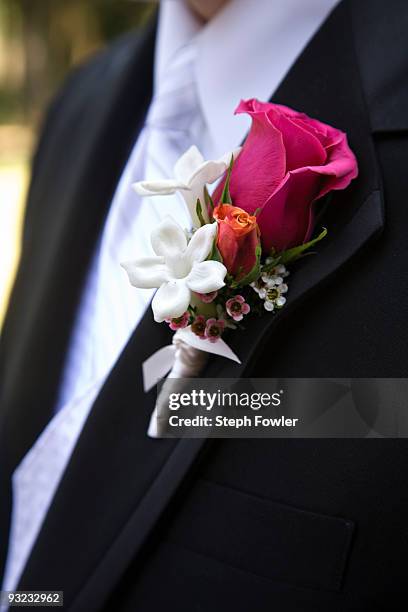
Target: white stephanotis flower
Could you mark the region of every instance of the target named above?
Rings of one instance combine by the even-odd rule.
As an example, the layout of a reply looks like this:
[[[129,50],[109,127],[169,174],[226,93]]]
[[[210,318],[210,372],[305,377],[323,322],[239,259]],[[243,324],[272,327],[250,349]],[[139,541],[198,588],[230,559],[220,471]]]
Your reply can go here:
[[[151,234],[151,243],[155,255],[148,257],[141,257],[131,262],[121,264],[127,273],[131,284],[138,288],[159,288],[152,301],[153,316],[157,322],[182,316],[189,306],[191,298],[191,292],[208,293],[218,290],[225,285],[224,281],[227,271],[224,265],[216,261],[205,261],[211,251],[217,230],[217,223],[206,224],[196,231],[189,242],[183,229],[168,215]]]
[[[217,160],[213,160],[205,161],[197,146],[193,145],[179,158],[174,167],[175,179],[166,179],[154,181],[143,181],[132,184],[135,191],[141,196],[171,195],[178,191],[180,191],[186,203],[191,216],[194,227],[200,227],[201,224],[196,211],[197,199],[200,199],[202,206],[202,214],[205,224],[209,222],[208,212],[204,203],[204,189],[206,185],[214,182],[223,175],[229,166],[232,156],[236,159],[241,151],[240,147]]]

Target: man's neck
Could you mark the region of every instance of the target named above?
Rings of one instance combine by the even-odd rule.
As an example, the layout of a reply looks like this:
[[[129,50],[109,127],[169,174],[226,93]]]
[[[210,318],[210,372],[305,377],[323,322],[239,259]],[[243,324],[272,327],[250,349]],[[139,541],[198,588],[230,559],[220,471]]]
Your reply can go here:
[[[212,19],[223,7],[225,5],[232,0],[186,0],[187,3],[196,16],[204,23],[205,23]]]

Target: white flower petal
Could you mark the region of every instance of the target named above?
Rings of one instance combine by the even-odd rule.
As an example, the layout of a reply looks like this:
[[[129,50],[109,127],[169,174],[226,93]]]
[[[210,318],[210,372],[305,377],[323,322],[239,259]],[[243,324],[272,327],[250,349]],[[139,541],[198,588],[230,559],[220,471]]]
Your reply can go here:
[[[191,270],[192,264],[185,254],[177,253],[173,255],[166,255],[166,265],[168,269],[170,275],[172,279],[179,279],[187,277]]]
[[[197,199],[200,199],[202,210],[202,216],[205,223],[209,223],[209,217],[206,208],[204,200],[204,183],[200,189],[196,189],[193,191],[187,191],[185,190],[181,192],[183,198],[185,202],[191,218],[194,227],[197,228],[201,227],[201,222],[198,216],[196,211],[197,205]]]
[[[232,155],[236,160],[242,148],[241,146],[233,151],[227,153],[218,160],[203,161],[200,166],[197,166],[186,182],[195,191],[197,184],[201,184],[203,185],[212,183],[222,176],[229,166]]]
[[[220,161],[225,161],[225,163],[229,166],[231,160],[231,156],[233,156],[235,161],[238,157],[241,152],[243,147],[239,146],[233,150],[224,154],[220,159]]]
[[[195,172],[203,163],[204,159],[201,153],[198,148],[193,144],[178,160],[175,165],[174,170],[175,176],[178,180],[188,184],[191,177]]]
[[[165,261],[163,257],[142,257],[130,262],[120,263],[127,273],[131,284],[136,287],[149,289],[159,287],[168,280],[168,273],[165,265]]]
[[[185,280],[188,287],[193,291],[200,293],[209,293],[219,289],[225,285],[224,280],[227,273],[227,270],[224,265],[219,262],[210,260],[199,263],[194,263],[192,270]]]
[[[175,179],[166,179],[154,181],[141,181],[133,184],[134,190],[141,196],[173,195],[177,191],[181,191],[191,216],[193,223],[195,227],[200,227],[201,223],[196,213],[196,209],[197,199],[200,199],[204,221],[208,223],[209,219],[204,200],[204,189],[208,183],[212,183],[223,175],[227,169],[232,155],[236,158],[240,152],[241,148],[226,154],[220,159],[212,161],[205,161],[197,147],[193,145],[178,160],[175,165]]]
[[[177,190],[181,190],[183,189],[187,190],[189,189],[188,185],[183,182],[172,179],[162,179],[164,180],[150,181],[142,181],[132,184],[133,188],[139,196],[173,195]]]
[[[203,262],[208,256],[212,250],[213,244],[217,231],[217,223],[210,223],[199,228],[193,235],[186,249],[186,256],[192,264],[195,262]]]
[[[204,185],[212,183],[216,180],[222,176],[228,167],[228,165],[221,161],[213,161],[209,160],[204,162],[200,167],[196,169],[189,179],[188,184],[189,187],[194,190],[198,189],[202,185],[204,189]]]
[[[162,285],[158,290],[152,300],[152,308],[154,315],[155,322],[161,322],[169,318],[174,318],[182,316],[189,306],[191,293],[183,280],[176,281],[172,281]]]
[[[154,229],[151,235],[151,242],[153,250],[157,255],[166,257],[166,255],[171,256],[178,254],[182,254],[185,250],[187,246],[187,238],[181,226],[170,216],[166,216],[164,220]]]

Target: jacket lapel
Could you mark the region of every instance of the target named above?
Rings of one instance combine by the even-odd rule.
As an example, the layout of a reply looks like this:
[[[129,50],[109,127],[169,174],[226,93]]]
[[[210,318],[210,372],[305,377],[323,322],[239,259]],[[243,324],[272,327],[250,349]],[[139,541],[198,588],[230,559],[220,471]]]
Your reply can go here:
[[[99,609],[131,561],[139,553],[181,483],[191,476],[199,458],[210,446],[203,440],[153,440],[146,437],[146,430],[155,399],[155,393],[143,394],[140,364],[153,352],[169,340],[160,335],[149,311],[130,341],[96,401],[58,491],[20,583],[19,589],[51,589],[63,584],[66,605],[70,610]],[[282,317],[291,316],[310,292],[315,291],[381,231],[383,224],[382,195],[356,63],[347,2],[343,2],[326,22],[299,59],[275,95],[273,100],[294,107],[346,131],[360,166],[360,177],[348,191],[335,194],[324,218],[331,235],[319,250],[319,256],[306,258],[291,277],[288,304],[278,315],[251,320],[246,334],[231,335],[231,344],[243,360],[241,367],[220,359],[212,358],[203,376],[235,377],[249,372],[257,353],[270,338]],[[78,542],[84,544],[79,552]]]

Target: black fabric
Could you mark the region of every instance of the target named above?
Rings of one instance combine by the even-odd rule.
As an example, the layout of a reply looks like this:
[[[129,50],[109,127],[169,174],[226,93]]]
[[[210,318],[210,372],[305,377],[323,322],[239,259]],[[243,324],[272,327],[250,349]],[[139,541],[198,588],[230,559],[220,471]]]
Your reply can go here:
[[[373,132],[382,132],[402,130],[408,129],[408,117],[406,111],[408,104],[408,98],[407,77],[408,79],[406,33],[408,29],[408,12],[403,10],[402,3],[397,0],[391,1],[385,9],[385,3],[377,1],[370,3],[359,0],[353,0],[353,8],[352,27],[356,34],[355,43],[370,116],[370,121]]]
[[[155,324],[149,311],[125,349],[94,405],[19,584],[20,589],[63,589],[66,609],[79,612],[86,610],[197,611],[353,611],[400,610],[407,596],[406,579],[408,487],[406,477],[408,446],[405,440],[226,440],[209,443],[202,440],[150,440],[145,434],[155,395],[142,392],[141,362],[171,338],[167,327]],[[406,79],[408,58],[403,33],[408,10],[403,0],[344,0],[320,29],[272,98],[345,130],[359,161],[360,175],[348,191],[335,193],[322,219],[331,232],[316,257],[306,258],[292,273],[287,305],[277,316],[251,320],[245,334],[231,335],[231,343],[242,359],[242,367],[214,357],[205,371],[206,376],[237,376],[245,374],[279,377],[407,376],[407,190],[408,128],[401,116],[407,94]],[[69,81],[50,111],[35,161],[26,217],[22,258],[0,346],[1,548],[3,560],[6,551],[10,505],[9,479],[13,469],[47,422],[55,399],[69,337],[86,272],[116,184],[142,122],[150,98],[155,24],[143,36],[129,35],[78,71]],[[380,31],[384,49],[379,53],[375,33]]]
[[[309,512],[273,502],[201,479],[194,488],[194,492],[180,510],[167,536],[169,540],[180,544],[189,550],[217,559],[234,567],[282,582],[290,582],[302,586],[332,590],[339,590],[353,530],[353,523],[340,518]]]

